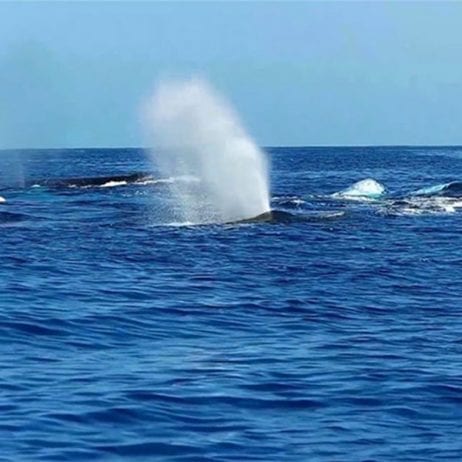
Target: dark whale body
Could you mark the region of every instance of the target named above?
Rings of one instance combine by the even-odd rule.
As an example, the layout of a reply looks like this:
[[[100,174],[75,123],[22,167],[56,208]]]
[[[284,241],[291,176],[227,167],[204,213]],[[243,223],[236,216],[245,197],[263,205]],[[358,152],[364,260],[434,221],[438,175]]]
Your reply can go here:
[[[287,223],[295,221],[300,221],[296,215],[284,211],[276,210],[271,210],[255,217],[248,219],[241,220],[237,223]]]
[[[292,213],[275,209],[270,211],[249,219],[240,220],[233,223],[242,224],[257,224],[261,223],[278,224],[286,224],[306,222],[324,222],[327,220],[339,219],[345,216],[344,211],[328,212],[318,212]]]
[[[33,183],[43,186],[54,188],[77,187],[95,187],[102,186],[110,182],[126,182],[127,184],[131,184],[152,179],[152,175],[144,172],[138,172],[138,173],[119,175],[104,176],[57,179],[47,179]]]

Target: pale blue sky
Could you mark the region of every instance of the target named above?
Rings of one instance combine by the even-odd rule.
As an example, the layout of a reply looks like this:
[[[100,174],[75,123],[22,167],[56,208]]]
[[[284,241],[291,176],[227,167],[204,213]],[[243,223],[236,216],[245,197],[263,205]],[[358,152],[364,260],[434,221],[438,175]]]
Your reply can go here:
[[[462,2],[254,2],[165,3],[143,2],[22,2],[0,3],[0,148],[21,147],[139,146],[143,144],[138,116],[140,104],[158,78],[198,75],[205,77],[233,102],[249,131],[262,145],[462,144]]]

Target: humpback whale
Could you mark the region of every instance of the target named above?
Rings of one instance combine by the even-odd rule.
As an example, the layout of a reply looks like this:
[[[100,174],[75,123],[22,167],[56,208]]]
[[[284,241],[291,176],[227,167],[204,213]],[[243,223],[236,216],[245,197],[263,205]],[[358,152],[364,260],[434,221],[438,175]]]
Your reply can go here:
[[[32,182],[31,186],[36,185],[54,188],[73,187],[99,187],[118,183],[131,184],[144,181],[152,180],[153,178],[150,173],[142,172],[132,173],[132,174],[90,177],[86,177],[57,179],[48,179]]]
[[[340,218],[345,214],[343,211],[331,212],[292,213],[281,210],[274,209],[255,217],[241,220],[230,224],[250,224],[255,223],[286,224],[293,223],[322,221],[330,219]]]
[[[281,223],[295,221],[295,215],[290,213],[278,210],[271,210],[255,217],[254,217],[237,221],[237,223],[243,224],[248,223]]]

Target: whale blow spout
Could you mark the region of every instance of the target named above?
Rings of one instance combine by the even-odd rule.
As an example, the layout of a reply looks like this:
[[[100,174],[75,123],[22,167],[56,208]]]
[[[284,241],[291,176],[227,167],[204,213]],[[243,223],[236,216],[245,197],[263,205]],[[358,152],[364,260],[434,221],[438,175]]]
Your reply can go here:
[[[187,176],[198,180],[171,184],[171,191],[182,220],[195,223],[226,223],[258,216],[270,211],[268,165],[265,153],[257,146],[242,126],[236,113],[206,82],[196,79],[182,81],[170,81],[159,84],[146,108],[146,121],[148,132],[156,143],[151,155],[153,162],[163,175],[169,177]]]

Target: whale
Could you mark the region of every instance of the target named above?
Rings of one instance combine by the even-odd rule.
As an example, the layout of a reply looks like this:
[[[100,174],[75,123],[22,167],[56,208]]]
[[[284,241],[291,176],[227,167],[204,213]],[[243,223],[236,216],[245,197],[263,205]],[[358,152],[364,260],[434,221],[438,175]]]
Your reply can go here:
[[[251,218],[239,220],[233,223],[243,224],[248,223],[287,223],[295,221],[296,218],[294,214],[287,212],[279,210],[270,210],[259,215]]]
[[[240,220],[228,224],[259,224],[263,223],[274,224],[286,224],[306,222],[313,222],[329,220],[339,218],[345,215],[345,211],[314,212],[304,213],[292,213],[282,210],[274,209],[254,217]]]
[[[152,174],[145,172],[136,172],[136,173],[106,176],[86,177],[51,179],[47,179],[31,182],[28,186],[42,186],[52,188],[81,187],[101,187],[106,185],[108,186],[120,184],[134,184],[145,181],[152,180],[153,178]]]

